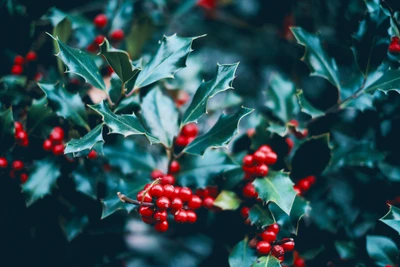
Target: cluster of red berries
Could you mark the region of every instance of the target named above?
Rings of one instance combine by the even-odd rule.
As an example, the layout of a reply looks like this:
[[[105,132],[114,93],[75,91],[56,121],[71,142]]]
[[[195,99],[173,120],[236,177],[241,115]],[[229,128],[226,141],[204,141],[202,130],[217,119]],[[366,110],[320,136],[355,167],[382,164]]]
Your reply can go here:
[[[390,53],[400,53],[400,38],[396,36],[395,36],[391,38],[391,42],[388,49]]]
[[[106,15],[104,14],[99,14],[94,18],[93,22],[95,26],[99,29],[102,29],[106,27],[108,23],[108,19]],[[104,40],[105,36],[100,34],[96,36],[92,43],[88,46],[87,50],[91,52],[95,52],[98,50],[99,46]],[[109,36],[111,40],[116,41],[120,41],[124,39],[124,31],[121,29],[117,29],[112,32],[111,32]]]
[[[24,171],[25,166],[23,162],[20,160],[14,160],[11,165],[11,169],[9,173],[9,175],[11,178],[15,178],[18,176],[20,180],[21,183],[25,183],[28,179],[28,174],[25,172]],[[6,158],[4,157],[0,157],[0,169],[7,169],[8,165],[8,162]]]
[[[298,181],[293,187],[295,191],[296,191],[298,195],[302,195],[306,193],[310,188],[311,186],[315,184],[316,180],[316,177],[314,176],[308,176]]]
[[[15,56],[14,60],[14,64],[11,69],[11,73],[14,75],[21,75],[23,72],[23,66],[24,64],[29,62],[34,61],[37,59],[37,55],[36,52],[32,51],[30,51],[26,54],[25,59],[23,56],[19,55]]]
[[[46,151],[50,151],[56,156],[60,156],[64,154],[64,145],[63,141],[64,137],[64,130],[60,127],[54,127],[51,132],[48,139],[44,140],[43,145],[43,149]]]
[[[304,131],[299,131],[295,128],[298,128],[299,124],[300,123],[296,120],[292,120],[288,123],[292,126],[291,131],[291,133],[298,139],[304,139],[308,134],[308,130],[306,129],[302,130]],[[288,152],[289,154],[294,145],[294,141],[289,137],[285,137],[287,138],[285,140],[288,146]]]
[[[27,132],[24,130],[23,126],[20,122],[16,122],[14,123],[15,131],[15,140],[18,145],[23,147],[27,147],[29,145],[29,141]]]
[[[184,126],[179,134],[176,139],[175,144],[179,147],[184,147],[186,146],[194,140],[198,134],[199,130],[198,131],[198,127],[195,123],[191,123]]]

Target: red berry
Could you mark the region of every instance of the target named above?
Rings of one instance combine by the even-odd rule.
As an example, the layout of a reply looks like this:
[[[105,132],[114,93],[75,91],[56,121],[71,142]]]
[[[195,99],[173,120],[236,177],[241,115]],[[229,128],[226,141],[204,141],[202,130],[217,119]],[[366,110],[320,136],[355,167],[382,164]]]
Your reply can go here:
[[[15,137],[17,140],[17,141],[21,142],[26,139],[28,138],[28,134],[25,131],[21,130],[23,131],[19,131],[15,133]]]
[[[28,139],[24,139],[20,145],[20,146],[25,147],[27,147],[29,144],[29,140]]]
[[[172,163],[171,163],[169,172],[172,174],[174,174],[180,171],[180,164],[176,161],[172,161]]]
[[[263,231],[260,236],[263,240],[271,243],[275,241],[277,237],[275,232],[266,230],[267,231]]]
[[[396,42],[397,43],[392,42],[389,46],[388,50],[389,50],[390,53],[400,53],[400,44]]]
[[[154,210],[149,207],[147,207],[141,206],[139,209],[139,214],[144,217],[149,217],[153,216]]]
[[[182,208],[183,207],[183,203],[181,199],[177,197],[176,197],[172,199],[171,202],[171,208],[174,210],[178,210]]]
[[[196,138],[194,137],[188,137],[187,140],[188,144],[189,144]]]
[[[246,219],[249,217],[250,208],[245,206],[241,208],[240,213],[243,218]]]
[[[267,156],[267,154],[261,151],[256,151],[253,155],[254,162],[259,164],[264,163]]]
[[[248,183],[243,187],[242,192],[243,196],[249,198],[256,198],[258,194],[257,193],[253,184],[252,183]]]
[[[153,170],[151,173],[151,178],[155,180],[156,179],[163,177],[164,175],[162,171],[155,169],[157,170]]]
[[[188,210],[186,211],[187,217],[187,222],[190,223],[195,223],[197,220],[197,215],[194,211],[190,210]]]
[[[163,196],[164,196],[170,199],[174,197],[175,195],[174,188],[175,187],[169,184],[165,184],[167,185],[163,185],[163,191],[164,189]]]
[[[282,246],[280,245],[274,245],[272,248],[272,255],[278,258],[284,256],[284,252],[285,252]]]
[[[258,176],[263,177],[267,175],[268,174],[268,170],[269,170],[267,165],[263,164],[256,167],[256,172]]]
[[[8,162],[6,158],[2,157],[0,157],[0,168],[7,168],[8,164]]]
[[[251,155],[246,155],[243,159],[243,165],[246,166],[250,167],[253,166],[253,156]]]
[[[95,17],[93,23],[94,21],[95,26],[99,28],[104,28],[107,24],[108,20],[107,16],[103,14],[100,14]]]
[[[89,44],[86,49],[88,49],[86,50],[92,53],[96,53],[98,49],[98,45],[93,43],[91,44]]]
[[[63,155],[64,151],[64,145],[62,144],[56,144],[55,146],[54,144],[52,151],[55,156],[59,156]]]
[[[24,164],[23,162],[19,160],[15,160],[12,164],[12,169],[15,171],[20,171],[24,168]]]
[[[191,200],[192,194],[192,193],[191,189],[190,189],[186,187],[182,187],[179,192],[179,196],[182,200],[182,201],[186,202],[190,200]]]
[[[255,135],[256,132],[254,128],[251,128],[247,130],[247,135],[250,139],[251,138]]]
[[[290,240],[288,240],[288,241],[282,244],[283,249],[284,247],[285,252],[290,252],[294,250],[295,245],[294,241]]]
[[[188,204],[188,208],[192,209],[190,210],[195,210],[200,208],[202,205],[202,201],[200,197],[196,195],[192,195],[191,199],[189,200],[187,206]]]
[[[200,188],[196,190],[195,195],[199,196],[201,199],[206,198],[204,197],[208,196],[208,190],[206,189],[202,189]]]
[[[23,131],[23,127],[21,123],[19,122],[14,122],[15,132],[16,133],[22,131]]]
[[[186,136],[180,135],[176,138],[175,143],[178,147],[184,147],[188,145],[189,144],[188,139]]]
[[[43,149],[46,151],[51,151],[53,146],[52,142],[48,139],[46,139],[43,143]]]
[[[189,124],[188,124],[183,127],[181,132],[182,134],[183,135],[187,137],[196,137],[198,133],[198,127],[195,123],[191,123]]]
[[[263,145],[259,147],[258,150],[259,151],[263,152],[267,154],[271,152],[273,152],[273,151],[270,146],[267,145]]]
[[[245,173],[246,174],[253,175],[251,174],[256,173],[256,167],[252,167],[244,165],[243,164],[242,169]]]
[[[299,126],[299,122],[297,120],[293,119],[288,122],[294,126],[294,127],[298,127]]]
[[[23,69],[22,66],[18,65],[13,65],[13,67],[11,69],[11,74],[16,75],[21,75],[23,73]]]
[[[64,132],[62,128],[56,127],[55,129],[54,127],[51,133],[49,138],[52,142],[54,144],[58,144],[62,142],[64,138]]]
[[[305,192],[309,190],[311,185],[309,181],[307,179],[304,179],[300,180],[297,184],[298,188],[303,192]]]
[[[163,196],[163,197],[158,198],[156,202],[156,206],[161,210],[165,210],[169,208],[171,206],[171,202],[170,201],[167,197]]]
[[[153,224],[154,222],[154,221],[153,217],[142,217],[142,221],[146,223],[147,224]]]
[[[266,229],[266,231],[271,231],[275,233],[277,235],[279,232],[280,228],[278,224],[276,223],[269,225]]]
[[[167,211],[163,210],[164,211],[157,211],[155,212],[153,217],[155,221],[162,222],[162,221],[166,221],[167,219]]]
[[[296,258],[298,259],[295,259],[293,263],[293,267],[306,267],[305,260],[301,258]]]
[[[265,241],[259,241],[256,246],[257,252],[262,255],[267,255],[271,250],[271,244],[269,242]]]
[[[98,44],[96,45],[101,45],[104,41],[105,37],[102,35],[97,35],[94,40],[94,43]]]
[[[174,220],[178,223],[185,223],[187,220],[187,212],[185,210],[181,209],[177,211],[174,215]]]
[[[122,29],[116,29],[118,30],[114,30],[111,34],[110,37],[115,41],[120,41],[124,39],[124,33]]]
[[[21,55],[17,55],[16,57],[15,55],[14,61],[14,65],[23,65],[24,63],[24,59]]]
[[[216,186],[210,186],[206,188],[208,196],[211,196],[215,198],[218,194],[218,187]]]
[[[206,209],[210,209],[214,206],[213,205],[215,199],[212,197],[208,196],[207,198],[206,196],[203,200],[203,207],[205,207]]]
[[[309,176],[303,179],[307,179],[305,180],[309,181],[310,185],[311,185],[315,184],[316,180],[316,177],[314,176]]]
[[[146,190],[150,188],[151,184],[146,184],[143,189],[144,190]]]
[[[167,221],[161,221],[163,222],[159,222],[155,224],[155,230],[159,232],[166,232],[168,230],[168,226],[169,226]]]
[[[298,186],[294,185],[293,187],[294,191],[298,194],[296,195],[301,195],[302,193],[302,192]]]
[[[203,8],[208,10],[212,10],[216,8],[217,0],[197,0],[197,1],[196,5]]]
[[[176,186],[175,185],[174,192],[175,196],[179,196],[179,192],[181,188],[182,187]]]
[[[28,174],[25,173],[21,173],[20,176],[20,181],[22,184],[26,182],[27,181],[29,177],[28,178]]]
[[[294,145],[294,141],[290,138],[288,136],[285,140],[285,141],[288,146],[288,153],[290,153]]]
[[[171,184],[171,185],[175,184],[175,180],[174,176],[170,175],[166,175],[162,177],[161,182],[162,185]]]
[[[162,196],[163,196],[164,192],[164,189],[162,185],[158,184],[155,185],[151,188],[149,192],[150,192],[151,196],[156,197],[154,198],[158,198]]]
[[[277,161],[277,154],[273,152],[268,153],[266,155],[266,159],[265,157],[264,163],[268,165],[272,165],[276,163]]]
[[[97,152],[95,150],[91,150],[88,155],[88,157],[87,155],[88,159],[93,159],[97,158]]]
[[[26,58],[25,56],[26,61],[30,62],[28,61],[35,61],[37,59],[37,55],[36,52],[32,51],[29,51],[26,56]]]
[[[150,194],[148,192],[143,198],[144,191],[142,190],[137,194],[136,199],[140,202],[151,202],[152,200],[152,198]]]
[[[175,100],[175,104],[179,107],[184,106],[182,105],[186,104],[189,99],[190,98],[188,93],[186,91],[180,90],[180,91],[177,98]]]

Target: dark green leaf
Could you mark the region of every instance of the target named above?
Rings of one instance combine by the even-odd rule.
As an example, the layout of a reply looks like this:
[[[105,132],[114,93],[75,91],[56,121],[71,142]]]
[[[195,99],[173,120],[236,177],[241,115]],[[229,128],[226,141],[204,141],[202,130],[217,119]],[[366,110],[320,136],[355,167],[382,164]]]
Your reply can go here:
[[[213,80],[202,83],[196,92],[191,103],[184,114],[182,119],[181,126],[191,122],[196,122],[203,114],[207,113],[207,104],[208,100],[217,94],[221,92],[225,91],[229,89],[233,89],[232,84],[235,77],[235,73],[239,63],[234,64],[218,65],[216,74]]]
[[[104,101],[98,104],[89,106],[91,108],[101,115],[105,123],[110,129],[110,133],[120,134],[126,137],[132,135],[145,135],[151,143],[161,143],[158,139],[150,134],[141,124],[138,119],[134,114],[130,115],[117,115],[112,112]]]
[[[124,90],[121,79],[114,73],[111,76],[110,85],[108,89],[107,90],[109,96],[112,102],[112,103],[116,103],[118,99],[119,99],[121,95],[123,90]],[[134,97],[130,97],[128,98],[124,98],[123,100],[129,99]],[[118,106],[119,108],[120,106],[121,102]]]
[[[230,267],[239,267],[250,266],[257,258],[256,254],[256,250],[249,247],[248,241],[247,238],[245,239],[234,246],[229,256],[229,263]]]
[[[73,172],[72,173],[72,177],[76,185],[76,190],[89,197],[96,200],[97,198],[97,183],[98,181],[97,176],[95,176],[81,167],[79,167]]]
[[[49,194],[51,194],[51,190],[56,186],[56,182],[60,174],[60,166],[53,161],[50,158],[34,161],[34,166],[32,171],[29,175],[29,180],[21,187],[25,195],[26,201],[27,206],[30,206],[38,200]]]
[[[55,37],[49,34],[58,44],[59,52],[55,55],[62,60],[68,69],[66,72],[74,73],[82,77],[89,83],[96,87],[104,90],[106,89],[105,84],[101,75],[94,61],[91,56],[87,53],[77,49],[68,46],[59,39],[58,36]]]
[[[73,139],[68,142],[65,149],[64,154],[74,153],[73,154],[74,158],[79,153],[86,151],[89,153],[97,143],[97,149],[95,149],[97,153],[102,155],[103,153],[103,149],[102,149],[104,142],[102,132],[103,128],[103,124],[100,124],[97,126],[92,130],[84,136],[79,139]]]
[[[73,94],[67,91],[65,87],[58,84],[48,84],[38,83],[39,87],[43,90],[47,98],[57,106],[56,111],[59,116],[69,119],[74,123],[85,128],[89,130],[89,127],[87,123],[87,116],[86,112],[85,107],[78,93],[77,94]]]
[[[85,227],[89,224],[89,220],[88,216],[79,214],[73,215],[76,215],[69,219],[62,218],[60,222],[64,233],[68,241],[71,241],[83,231],[84,227]]]
[[[217,197],[214,202],[214,206],[220,207],[223,210],[236,210],[240,205],[241,201],[239,197],[234,192],[230,191],[222,190]]]
[[[319,110],[315,108],[308,102],[303,93],[303,91],[299,91],[297,94],[298,100],[301,107],[301,111],[308,114],[313,118],[324,115],[324,112]]]
[[[293,188],[293,182],[289,179],[289,174],[282,171],[278,172],[269,172],[268,176],[264,178],[256,179],[253,183],[259,196],[265,203],[272,202],[276,203],[286,214],[290,215],[294,201],[295,201],[296,193]]]
[[[48,104],[48,100],[44,97],[37,100],[33,99],[32,105],[28,108],[28,112],[26,126],[29,135],[37,136],[41,136],[48,135],[51,127],[48,124],[48,122],[56,117],[56,115],[47,104]]]
[[[14,142],[14,122],[13,118],[12,109],[10,108],[3,112],[0,112],[0,151],[1,155],[3,153],[13,146]]]
[[[238,134],[238,127],[241,119],[245,116],[251,113],[254,110],[242,107],[235,113],[230,115],[222,114],[219,119],[213,127],[205,134],[194,139],[183,151],[190,154],[203,155],[206,149],[210,147],[220,147],[227,146],[231,139]]]
[[[63,19],[54,27],[53,32],[53,36],[57,36],[62,43],[67,43],[72,31],[72,26],[70,20],[66,17]],[[61,59],[59,58],[58,57],[57,62],[58,69],[61,75],[63,75],[65,70]],[[56,51],[58,47],[57,41],[54,40],[54,45]]]
[[[172,147],[173,139],[179,132],[179,127],[178,123],[179,119],[179,113],[172,99],[164,94],[159,87],[156,87],[147,94],[143,100],[141,107],[143,116],[152,134],[162,143],[168,147]]]
[[[134,16],[133,14],[134,10],[134,6],[131,0],[124,0],[117,10],[116,11],[110,18],[112,18],[110,32],[112,32],[118,29],[122,29],[123,31],[127,33],[129,29],[132,19]]]
[[[364,92],[372,94],[377,90],[382,90],[380,91],[387,92],[393,90],[397,92],[398,93],[400,93],[400,71],[398,70],[387,70],[385,69],[382,71],[377,70],[376,72],[369,76],[363,89]]]
[[[355,243],[351,241],[336,241],[334,244],[337,251],[340,257],[340,259],[344,260],[348,260],[355,259],[357,254],[357,248]]]
[[[394,206],[390,205],[389,206],[390,208],[388,213],[383,217],[379,220],[386,224],[392,228],[400,234],[400,209]]]
[[[400,180],[400,166],[397,166],[389,164],[385,162],[380,161],[379,163],[378,161],[378,167],[381,171],[389,180],[395,182],[399,182]]]
[[[397,262],[397,258],[399,253],[398,249],[396,245],[392,240],[387,237],[383,236],[377,236],[369,235],[366,239],[366,247],[369,257],[374,260],[375,264],[383,267],[389,265],[395,266]]]
[[[280,261],[278,259],[271,255],[267,256],[264,256],[257,259],[251,266],[252,267],[281,267]]]
[[[251,225],[255,225],[262,228],[272,224],[276,222],[273,215],[269,209],[268,210],[268,206],[264,206],[260,204],[255,204],[251,209],[249,213],[249,220],[251,221]]]

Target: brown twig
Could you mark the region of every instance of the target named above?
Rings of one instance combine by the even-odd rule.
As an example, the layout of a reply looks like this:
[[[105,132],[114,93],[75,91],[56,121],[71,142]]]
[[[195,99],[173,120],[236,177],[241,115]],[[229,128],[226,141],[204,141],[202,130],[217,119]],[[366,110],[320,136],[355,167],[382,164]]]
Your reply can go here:
[[[119,192],[117,192],[118,197],[122,202],[131,204],[135,205],[139,205],[149,207],[153,207],[154,205],[153,203],[147,202],[141,202],[130,198]]]

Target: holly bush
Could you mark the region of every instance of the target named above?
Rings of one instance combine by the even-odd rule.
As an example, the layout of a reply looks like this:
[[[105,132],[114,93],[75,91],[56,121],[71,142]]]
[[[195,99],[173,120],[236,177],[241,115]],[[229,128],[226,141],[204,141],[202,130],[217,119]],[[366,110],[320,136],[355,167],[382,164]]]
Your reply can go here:
[[[276,267],[281,266],[397,266],[400,225],[400,141],[400,64],[400,6],[398,2],[386,0],[304,1],[162,0],[129,0],[48,2],[8,1],[0,3],[4,25],[0,88],[0,160],[2,217],[1,221],[2,261],[5,266],[252,266]]]

